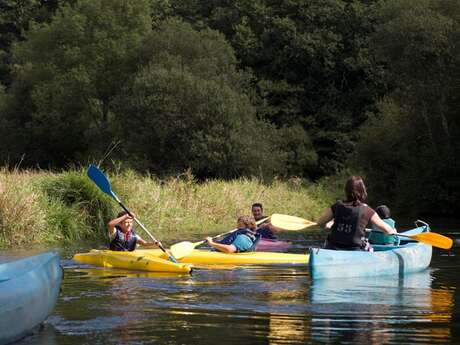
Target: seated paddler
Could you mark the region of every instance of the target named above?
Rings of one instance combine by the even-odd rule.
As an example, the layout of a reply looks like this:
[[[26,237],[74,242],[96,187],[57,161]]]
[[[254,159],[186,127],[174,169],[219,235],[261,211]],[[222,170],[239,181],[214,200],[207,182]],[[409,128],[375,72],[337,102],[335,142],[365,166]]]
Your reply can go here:
[[[207,237],[206,239],[207,243],[215,249],[221,252],[228,253],[244,252],[253,251],[260,237],[260,235],[256,233],[256,226],[254,218],[250,216],[240,216],[237,221],[237,229],[219,241],[214,241],[212,237]]]
[[[123,211],[118,214],[116,218],[109,221],[108,225],[109,241],[110,239],[109,249],[115,251],[132,251],[136,249],[137,245],[140,245],[147,248],[154,247],[158,247],[161,243],[157,241],[153,242],[148,242],[143,239],[137,234],[135,232],[133,228],[133,224],[134,218],[125,211]]]
[[[377,226],[373,225],[370,233],[368,239],[371,244],[388,245],[399,245],[399,236],[392,234],[394,235],[387,234],[381,231]],[[382,220],[394,229],[396,228],[395,220],[391,218],[391,212],[389,208],[385,205],[379,205],[375,210]]]
[[[373,251],[366,237],[366,227],[369,222],[385,234],[392,235],[397,233],[395,229],[383,221],[375,211],[365,203],[367,196],[366,188],[361,177],[357,176],[352,176],[347,181],[345,187],[345,199],[337,201],[331,207],[327,208],[317,222],[321,226],[323,226],[330,231],[325,244],[325,249],[346,250],[352,250]]]
[[[280,229],[278,229],[272,225],[269,219],[266,219],[266,220],[259,224],[256,230],[257,233],[261,235],[261,238],[272,239],[277,239],[276,233]],[[256,222],[257,222],[267,217],[263,214],[263,205],[260,203],[254,203],[251,208],[251,211]]]

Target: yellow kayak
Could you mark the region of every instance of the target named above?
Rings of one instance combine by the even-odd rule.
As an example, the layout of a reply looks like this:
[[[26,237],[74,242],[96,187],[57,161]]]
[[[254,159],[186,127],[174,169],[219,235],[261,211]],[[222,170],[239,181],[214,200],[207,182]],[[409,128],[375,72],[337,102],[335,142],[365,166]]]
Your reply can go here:
[[[158,255],[152,255],[148,252],[144,250],[138,250],[130,252],[103,250],[92,250],[87,253],[78,253],[74,255],[73,260],[82,263],[111,268],[121,268],[131,270],[157,272],[186,273],[190,273],[192,269],[192,265],[181,263],[174,263],[168,260],[165,254],[164,259]]]
[[[309,254],[278,253],[272,252],[255,252],[233,253],[230,254],[214,251],[194,249],[189,255],[177,260],[182,263],[214,265],[244,265],[251,264],[255,265],[280,264],[297,264],[308,265]],[[141,249],[136,252],[144,252],[156,257],[166,258],[166,255],[159,249]]]

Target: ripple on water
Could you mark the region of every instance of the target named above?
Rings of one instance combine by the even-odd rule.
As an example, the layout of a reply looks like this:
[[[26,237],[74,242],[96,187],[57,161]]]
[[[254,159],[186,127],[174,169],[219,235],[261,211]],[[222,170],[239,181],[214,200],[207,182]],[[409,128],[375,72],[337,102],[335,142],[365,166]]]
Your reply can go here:
[[[453,318],[457,297],[458,273],[458,256],[455,248],[449,255],[435,250],[431,269],[399,279],[392,277],[369,279],[311,281],[306,267],[244,267],[220,268],[215,270],[200,268],[190,275],[163,274],[94,268],[64,260],[65,274],[61,296],[54,314],[48,320],[46,329],[55,331],[42,334],[51,344],[146,344],[150,343],[169,344],[330,344],[433,344],[460,343],[455,331],[457,326]]]

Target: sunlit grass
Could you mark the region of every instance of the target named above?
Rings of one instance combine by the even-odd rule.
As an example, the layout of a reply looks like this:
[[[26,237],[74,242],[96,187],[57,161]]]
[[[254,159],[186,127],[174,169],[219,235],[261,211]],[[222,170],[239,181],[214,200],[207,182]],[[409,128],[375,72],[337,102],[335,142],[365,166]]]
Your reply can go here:
[[[281,213],[299,216],[308,219],[316,219],[322,210],[335,199],[337,186],[328,180],[315,184],[307,183],[299,179],[291,179],[286,181],[276,180],[270,184],[264,184],[254,178],[244,178],[230,181],[212,180],[198,183],[190,172],[172,178],[161,180],[152,176],[144,176],[127,169],[127,171],[107,174],[114,190],[124,203],[150,231],[154,236],[166,244],[179,240],[194,240],[229,230],[235,226],[237,216],[250,213],[250,207],[255,202],[263,203],[266,215]],[[76,169],[61,173],[52,173],[45,171],[9,171],[3,168],[0,172],[0,244],[4,247],[13,247],[46,242],[54,243],[61,242],[67,243],[83,240],[93,240],[96,246],[102,245],[106,239],[106,224],[121,208],[108,196],[100,191],[96,185],[87,177],[85,169]],[[138,229],[142,237],[148,240],[149,236]]]
[[[5,246],[20,246],[29,243],[44,241],[47,226],[46,217],[46,212],[43,211],[40,199],[40,193],[34,190],[32,183],[35,174],[27,171],[20,172],[18,171],[8,172],[5,168],[0,171],[0,245]]]

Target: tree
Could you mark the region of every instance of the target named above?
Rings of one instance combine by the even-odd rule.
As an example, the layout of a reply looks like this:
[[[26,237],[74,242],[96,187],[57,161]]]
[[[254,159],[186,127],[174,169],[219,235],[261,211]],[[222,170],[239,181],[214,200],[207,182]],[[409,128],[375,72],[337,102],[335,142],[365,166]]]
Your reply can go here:
[[[76,2],[73,6],[65,5],[60,8],[50,23],[33,24],[25,36],[26,40],[17,44],[14,50],[14,56],[17,66],[11,92],[14,99],[7,121],[23,128],[27,134],[27,138],[18,138],[17,153],[28,152],[30,162],[46,165],[60,166],[91,152],[102,150],[111,136],[110,130],[112,118],[112,102],[137,69],[140,49],[144,39],[151,30],[151,22],[149,14],[149,5],[148,1],[100,0],[83,0]],[[15,133],[4,133],[11,137]]]
[[[11,48],[14,43],[24,40],[24,33],[29,29],[29,25],[31,21],[40,22],[48,22],[60,3],[71,2],[74,0],[25,0],[21,1],[13,0],[2,0],[0,3],[0,81],[9,86],[11,83],[11,64],[12,60],[11,55]]]
[[[314,168],[309,162],[301,169],[303,176],[312,177],[335,173],[342,168],[353,148],[356,138],[354,133],[365,120],[367,111],[373,108],[375,99],[380,93],[380,84],[368,57],[367,38],[373,28],[370,16],[369,5],[361,1],[323,0],[277,1],[258,0],[252,1],[244,0],[228,1],[186,2],[171,0],[171,5],[174,13],[198,27],[205,25],[224,33],[234,48],[241,67],[251,69],[255,76],[254,84],[260,99],[256,104],[259,118],[265,119],[279,128],[301,126],[312,145],[319,160]]]
[[[263,122],[256,119],[255,110],[245,92],[248,76],[236,70],[236,60],[232,49],[221,35],[215,31],[207,29],[200,31],[193,30],[190,25],[176,20],[169,20],[162,23],[146,42],[143,54],[144,67],[139,71],[133,83],[119,99],[119,107],[118,119],[120,135],[127,143],[128,152],[138,158],[137,163],[157,172],[176,172],[190,168],[199,178],[220,177],[227,178],[245,175],[259,175],[264,178],[280,172],[284,163],[282,154],[270,138],[276,135],[275,130]],[[135,134],[124,135],[127,128]]]
[[[429,213],[457,212],[460,199],[458,176],[460,172],[459,157],[459,144],[455,139],[459,133],[458,109],[459,61],[460,56],[458,47],[460,11],[458,2],[448,1],[442,2],[429,0],[417,1],[382,1],[376,5],[376,31],[372,38],[371,48],[375,55],[376,68],[382,71],[381,75],[387,86],[387,97],[380,105],[365,129],[358,147],[358,164],[364,167],[366,174],[373,177],[374,188],[384,197],[388,197],[398,201],[401,208]]]

